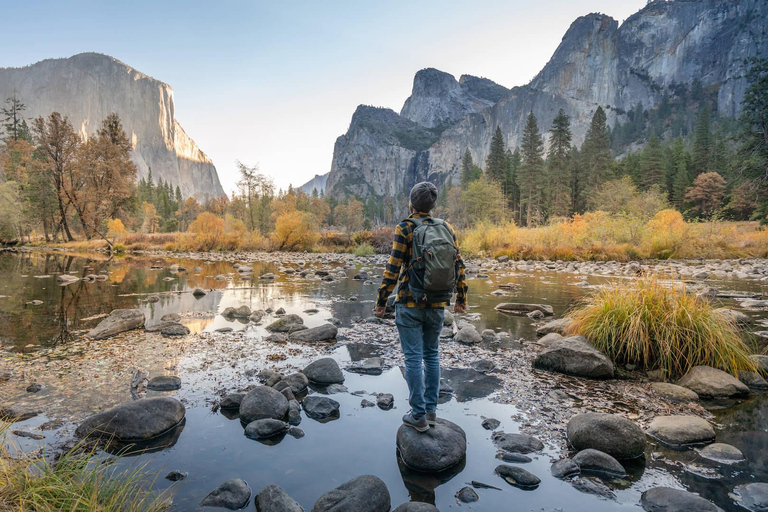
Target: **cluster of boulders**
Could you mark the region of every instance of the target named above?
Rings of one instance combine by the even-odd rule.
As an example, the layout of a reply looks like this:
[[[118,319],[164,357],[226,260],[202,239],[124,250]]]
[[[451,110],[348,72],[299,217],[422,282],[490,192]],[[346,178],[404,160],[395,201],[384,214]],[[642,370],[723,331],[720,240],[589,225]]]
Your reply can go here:
[[[389,512],[391,508],[391,496],[385,483],[378,477],[371,475],[362,475],[348,481],[319,497],[312,508],[312,512],[337,512],[344,511],[367,512]],[[202,507],[217,507],[235,510],[244,508],[248,505],[252,493],[247,483],[240,479],[233,479],[225,482],[208,494],[201,502]],[[280,487],[276,485],[270,485],[257,494],[255,498],[256,510],[264,512],[278,511],[283,512],[303,512],[303,508]],[[427,512],[438,511],[434,506],[423,504],[427,507],[415,508],[409,504],[405,504],[395,509],[395,512],[418,511]]]
[[[342,385],[344,381],[343,372],[336,361],[331,358],[321,358],[311,363],[301,371],[287,375],[271,370],[262,371],[259,375],[263,385],[253,387],[245,393],[229,393],[219,403],[219,407],[232,417],[239,416],[247,437],[262,441],[279,442],[286,433],[297,438],[304,437],[303,431],[297,427],[302,421],[301,410],[308,417],[320,422],[326,422],[339,418],[340,403],[326,396],[307,394],[310,383],[328,393],[347,391]]]

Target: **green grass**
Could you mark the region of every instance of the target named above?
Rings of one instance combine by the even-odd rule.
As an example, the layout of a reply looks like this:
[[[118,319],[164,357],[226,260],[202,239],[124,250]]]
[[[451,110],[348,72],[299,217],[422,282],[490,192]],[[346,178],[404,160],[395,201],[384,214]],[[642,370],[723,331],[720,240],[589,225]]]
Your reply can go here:
[[[741,371],[756,371],[756,364],[749,358],[750,351],[742,339],[737,325],[725,317],[707,302],[683,290],[665,287],[654,278],[645,278],[627,283],[618,283],[602,289],[570,312],[573,322],[568,329],[569,334],[582,334],[596,347],[618,364],[634,364],[646,369],[660,369],[667,378],[681,377],[696,365],[706,365],[721,369],[735,376]]]
[[[155,512],[167,510],[172,502],[168,493],[157,495],[151,489],[153,478],[145,472],[143,465],[131,470],[118,471],[110,462],[97,460],[94,451],[83,450],[83,446],[79,445],[62,455],[52,463],[42,454],[30,455],[11,449],[4,443],[0,448],[0,510],[39,512],[65,511],[70,512],[136,512],[140,511]],[[0,437],[8,429],[8,425],[0,425]]]

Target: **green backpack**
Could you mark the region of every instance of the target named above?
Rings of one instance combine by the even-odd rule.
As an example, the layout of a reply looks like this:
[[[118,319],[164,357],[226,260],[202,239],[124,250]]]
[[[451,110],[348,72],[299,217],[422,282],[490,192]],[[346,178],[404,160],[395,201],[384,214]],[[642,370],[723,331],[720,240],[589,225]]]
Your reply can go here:
[[[457,257],[459,252],[456,246],[452,232],[444,221],[440,219],[424,218],[410,218],[405,219],[415,224],[412,241],[412,256],[407,268],[408,278],[408,284],[411,294],[416,302],[449,302],[457,284],[459,275]]]

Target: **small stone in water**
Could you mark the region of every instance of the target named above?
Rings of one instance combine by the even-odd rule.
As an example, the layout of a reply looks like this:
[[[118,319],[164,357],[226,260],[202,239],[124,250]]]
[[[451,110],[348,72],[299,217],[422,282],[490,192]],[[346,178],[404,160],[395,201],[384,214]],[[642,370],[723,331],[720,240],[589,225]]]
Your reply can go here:
[[[289,435],[297,439],[303,438],[305,436],[305,432],[301,429],[296,427],[291,427],[288,431],[288,435]]]
[[[38,383],[32,383],[26,388],[26,392],[31,393],[37,393],[43,389],[42,385]]]
[[[470,487],[466,486],[459,490],[455,495],[458,500],[464,503],[469,503],[478,501],[479,497],[477,493]]]
[[[174,470],[170,472],[165,476],[166,479],[174,482],[183,480],[184,479],[188,476],[188,472],[182,472],[175,470]]]
[[[499,427],[501,422],[498,420],[494,418],[488,418],[483,420],[482,425],[484,429],[489,430],[494,430]]]

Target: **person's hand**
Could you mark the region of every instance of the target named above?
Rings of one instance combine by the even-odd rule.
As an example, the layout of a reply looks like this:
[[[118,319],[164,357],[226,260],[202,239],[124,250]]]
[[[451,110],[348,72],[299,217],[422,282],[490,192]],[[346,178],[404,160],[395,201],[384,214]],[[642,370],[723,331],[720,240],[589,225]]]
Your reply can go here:
[[[386,311],[386,307],[384,306],[376,306],[374,310],[374,315],[379,318],[383,318],[385,315]]]
[[[457,302],[453,304],[455,305],[454,306],[453,310],[455,314],[462,314],[466,312],[466,304],[461,304]]]

